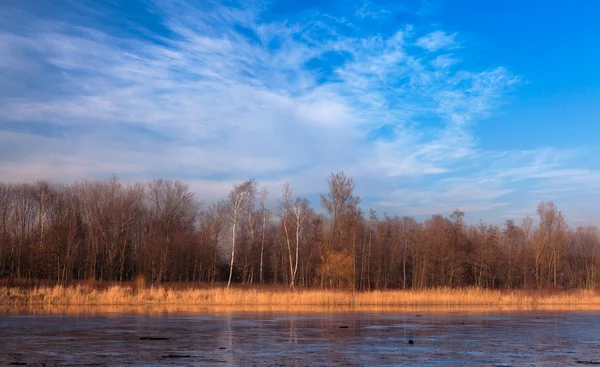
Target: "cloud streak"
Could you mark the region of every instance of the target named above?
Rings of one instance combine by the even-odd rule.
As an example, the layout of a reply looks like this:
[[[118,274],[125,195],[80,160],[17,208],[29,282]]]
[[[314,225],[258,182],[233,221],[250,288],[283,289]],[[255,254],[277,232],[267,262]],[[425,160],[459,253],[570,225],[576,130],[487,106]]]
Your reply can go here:
[[[343,169],[356,178],[362,195],[390,210],[418,213],[445,211],[458,206],[475,211],[488,210],[511,204],[503,198],[516,190],[514,183],[523,180],[519,172],[529,172],[529,178],[538,182],[538,190],[554,186],[556,177],[566,173],[563,166],[551,162],[542,152],[530,152],[528,159],[537,163],[517,161],[522,152],[488,152],[479,147],[471,126],[495,111],[521,80],[504,67],[491,65],[472,70],[460,64],[465,57],[459,34],[437,30],[427,33],[415,24],[396,24],[390,32],[378,32],[364,25],[388,21],[389,11],[366,4],[345,15],[303,11],[294,16],[270,15],[268,5],[226,6],[218,3],[158,2],[149,3],[155,29],[139,22],[127,27],[107,27],[92,15],[100,10],[71,7],[68,21],[19,11],[0,12],[20,19],[0,25],[0,109],[1,170],[4,179],[29,180],[40,178],[63,180],[104,177],[111,173],[130,178],[165,176],[194,182],[201,198],[212,201],[230,184],[248,177],[275,183],[290,178],[306,196],[324,190],[327,172]],[[115,24],[129,24],[124,14]],[[551,176],[543,167],[552,167],[557,175]],[[490,164],[501,164],[497,170],[488,168]]]
[[[425,49],[429,51],[437,51],[441,49],[448,48],[456,47],[456,40],[455,42],[456,33],[448,35],[443,31],[437,30],[426,35],[421,37],[417,40],[416,45]]]

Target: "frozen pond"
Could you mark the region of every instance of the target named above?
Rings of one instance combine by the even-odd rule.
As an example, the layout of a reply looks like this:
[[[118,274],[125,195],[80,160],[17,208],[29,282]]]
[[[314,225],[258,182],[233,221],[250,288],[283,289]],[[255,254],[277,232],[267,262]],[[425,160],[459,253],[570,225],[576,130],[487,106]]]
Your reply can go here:
[[[504,312],[482,313],[451,312],[313,313],[241,312],[191,314],[160,314],[146,315],[121,313],[99,314],[17,314],[5,312],[0,314],[0,365],[60,366],[143,365],[260,366],[336,366],[407,365],[424,366],[450,365],[529,366],[600,365],[600,314],[592,312]]]

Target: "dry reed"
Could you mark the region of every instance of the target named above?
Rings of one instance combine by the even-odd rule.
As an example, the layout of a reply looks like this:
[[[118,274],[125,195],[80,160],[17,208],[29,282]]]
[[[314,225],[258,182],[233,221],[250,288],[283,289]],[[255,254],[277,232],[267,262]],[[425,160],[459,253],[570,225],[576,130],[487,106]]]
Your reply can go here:
[[[446,307],[483,306],[513,309],[533,308],[574,309],[593,309],[600,310],[600,293],[588,290],[558,291],[520,291],[490,290],[475,288],[452,289],[446,288],[422,290],[400,290],[357,292],[338,290],[310,290],[306,289],[282,290],[264,288],[258,289],[226,289],[222,288],[200,289],[180,289],[161,286],[147,288],[143,287],[115,286],[104,288],[82,285],[66,287],[14,288],[6,287],[0,288],[0,306],[8,307],[83,306],[171,307],[243,310],[260,309],[279,310],[320,309],[339,310],[412,308],[422,306],[442,306]]]

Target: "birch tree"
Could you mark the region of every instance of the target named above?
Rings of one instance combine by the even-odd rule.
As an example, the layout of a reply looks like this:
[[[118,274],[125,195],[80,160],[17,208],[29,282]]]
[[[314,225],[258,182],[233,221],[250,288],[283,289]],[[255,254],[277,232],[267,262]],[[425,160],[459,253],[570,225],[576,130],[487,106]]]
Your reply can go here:
[[[284,239],[286,244],[288,256],[290,277],[290,287],[293,288],[294,286],[294,277],[293,264],[291,242],[291,233],[292,222],[291,218],[292,204],[292,191],[291,184],[289,181],[284,183],[282,190],[281,209],[281,215],[280,213],[284,235]]]
[[[241,215],[246,207],[253,201],[256,190],[256,182],[252,179],[239,185],[235,185],[229,194],[229,207],[230,205],[229,216],[232,225],[231,250],[231,254],[229,274],[227,288],[229,289],[230,287],[233,271],[235,252],[237,226],[240,215]]]
[[[295,260],[294,267],[293,271],[291,275],[291,287],[294,287],[298,266],[299,253],[301,238],[302,229],[309,210],[308,200],[304,198],[297,198],[292,206],[294,225],[296,231],[295,236]]]
[[[267,214],[268,212],[266,204],[268,195],[268,190],[266,186],[260,191],[259,195],[261,199],[262,222],[261,245],[260,255],[259,276],[259,280],[262,285],[264,282],[263,268],[264,258],[264,250],[266,229],[267,219]]]

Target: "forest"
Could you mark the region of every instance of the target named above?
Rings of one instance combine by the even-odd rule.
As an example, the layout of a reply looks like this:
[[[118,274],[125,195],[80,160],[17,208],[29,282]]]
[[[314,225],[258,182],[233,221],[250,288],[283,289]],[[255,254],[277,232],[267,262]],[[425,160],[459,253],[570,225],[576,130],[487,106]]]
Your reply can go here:
[[[234,186],[226,198],[211,204],[198,202],[187,185],[179,181],[157,179],[147,182],[122,183],[115,177],[106,180],[77,182],[67,185],[40,181],[34,184],[0,184],[0,277],[10,285],[30,281],[43,281],[64,286],[79,281],[129,282],[142,276],[150,284],[184,282],[219,286],[277,284],[291,287],[365,290],[479,287],[493,289],[597,288],[600,281],[600,230],[593,226],[570,228],[561,212],[552,202],[540,202],[536,218],[526,217],[520,222],[508,218],[501,226],[485,224],[466,225],[463,212],[457,209],[448,217],[435,214],[423,221],[404,216],[394,216],[362,211],[353,179],[340,172],[327,177],[328,189],[317,206],[302,197],[295,197],[291,183],[284,184],[282,192],[270,193],[253,179]],[[269,194],[277,198],[277,205],[267,206]]]

